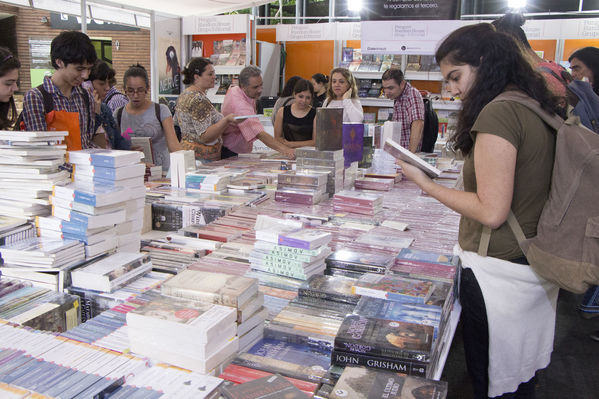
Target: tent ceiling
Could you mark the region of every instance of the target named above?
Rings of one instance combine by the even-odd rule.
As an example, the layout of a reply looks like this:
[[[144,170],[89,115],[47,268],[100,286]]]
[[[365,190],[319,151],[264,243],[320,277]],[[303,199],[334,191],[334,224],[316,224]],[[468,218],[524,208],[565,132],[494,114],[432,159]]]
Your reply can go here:
[[[182,16],[201,15],[205,16],[216,15],[221,13],[254,7],[271,2],[273,0],[179,0],[125,0],[119,3],[126,7],[131,6],[140,9],[152,10],[161,13]]]

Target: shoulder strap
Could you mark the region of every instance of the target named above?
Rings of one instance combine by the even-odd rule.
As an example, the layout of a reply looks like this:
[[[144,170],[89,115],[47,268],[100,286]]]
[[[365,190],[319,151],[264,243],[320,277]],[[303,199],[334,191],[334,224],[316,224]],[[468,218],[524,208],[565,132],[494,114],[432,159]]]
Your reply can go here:
[[[541,71],[546,72],[550,74],[554,77],[561,83],[565,86],[567,86],[567,83],[565,79],[561,76],[557,74],[550,68],[545,66],[538,67]]]
[[[40,92],[42,96],[43,103],[44,109],[44,114],[46,114],[50,112],[54,109],[54,102],[52,96],[43,86],[43,84],[41,84],[36,87]]]
[[[490,102],[501,101],[512,101],[525,106],[534,112],[547,124],[557,131],[565,122],[562,118],[557,115],[552,115],[543,109],[539,103],[524,93],[519,91],[505,91]]]
[[[161,126],[164,130],[164,127],[161,118],[161,108],[159,103],[154,103],[155,113],[156,117],[160,123]]]
[[[121,128],[121,122],[123,110],[125,106],[121,106],[123,107],[119,107],[116,112],[117,122],[119,129]]]
[[[512,210],[510,210],[508,216],[507,221],[510,228],[515,236],[517,241],[520,246],[526,239],[525,235]],[[488,248],[490,241],[491,232],[491,228],[485,225],[483,225],[478,251],[478,255],[483,256],[487,256]]]

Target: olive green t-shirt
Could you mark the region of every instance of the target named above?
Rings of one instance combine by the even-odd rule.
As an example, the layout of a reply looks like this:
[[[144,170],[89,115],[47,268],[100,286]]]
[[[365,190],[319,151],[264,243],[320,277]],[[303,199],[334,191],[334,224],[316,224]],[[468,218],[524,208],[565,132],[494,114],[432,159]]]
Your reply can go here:
[[[527,238],[535,236],[538,220],[549,193],[555,147],[555,131],[543,122],[535,113],[524,106],[510,101],[501,101],[488,104],[480,113],[472,128],[471,134],[474,141],[478,132],[496,135],[505,139],[517,149],[517,156],[515,172],[514,189],[511,207]],[[492,231],[488,255],[505,260],[510,260],[523,256],[514,236],[506,221],[502,226]],[[462,216],[459,229],[459,244],[464,250],[477,252],[482,230],[482,224],[472,219]],[[468,192],[477,192],[476,173],[474,166],[474,147],[465,159],[463,168],[464,190]]]

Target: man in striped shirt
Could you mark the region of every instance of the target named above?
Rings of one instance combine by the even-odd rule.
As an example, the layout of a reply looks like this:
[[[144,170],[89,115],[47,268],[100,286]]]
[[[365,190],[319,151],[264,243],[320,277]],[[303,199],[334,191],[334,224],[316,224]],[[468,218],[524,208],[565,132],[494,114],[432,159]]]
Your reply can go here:
[[[67,31],[61,33],[52,40],[51,47],[51,62],[56,71],[51,77],[45,77],[42,85],[44,90],[51,95],[53,102],[53,110],[78,113],[82,148],[95,147],[92,138],[96,129],[96,116],[100,111],[100,99],[95,99],[92,93],[80,86],[88,77],[92,67],[97,58],[94,46],[88,36],[80,32],[72,31]],[[39,88],[32,88],[26,93],[23,104],[23,119],[26,131],[45,131],[49,129],[46,123],[43,96]]]
[[[256,139],[260,140],[269,147],[281,153],[285,156],[292,159],[295,157],[295,150],[279,142],[272,136],[266,132],[263,126],[258,118],[249,118],[236,125],[229,125],[223,133],[223,144],[221,152],[221,158],[226,158],[235,156],[239,153],[252,153],[253,143]],[[261,95],[263,86],[263,82],[260,69],[254,66],[248,66],[241,71],[239,77],[239,86],[231,87],[227,92],[224,99],[222,107],[222,111],[223,115],[234,114],[239,116],[252,115],[256,113],[256,101]]]
[[[382,87],[387,98],[394,100],[393,113],[393,121],[401,122],[401,134],[399,144],[414,153],[419,152],[421,148],[424,125],[424,103],[420,92],[404,80],[404,76],[401,70],[397,68],[391,68],[384,72],[382,79]]]

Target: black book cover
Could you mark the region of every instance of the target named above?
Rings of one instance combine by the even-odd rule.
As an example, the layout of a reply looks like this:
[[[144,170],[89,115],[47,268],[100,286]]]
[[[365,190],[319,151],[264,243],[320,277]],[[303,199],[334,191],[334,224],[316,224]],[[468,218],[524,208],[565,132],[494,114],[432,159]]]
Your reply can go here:
[[[430,359],[434,334],[434,330],[432,326],[390,320],[370,318],[359,315],[348,315],[344,320],[335,339],[335,348],[339,350],[376,356],[382,356],[401,359],[416,360],[427,363]]]
[[[372,356],[368,355],[341,351],[337,349],[333,349],[331,357],[331,363],[340,366],[362,366],[370,368],[390,371],[410,375],[425,377],[429,364],[411,360],[396,359],[387,357]]]
[[[301,297],[308,297],[352,304],[356,305],[361,296],[352,293],[352,287],[356,281],[355,279],[338,276],[314,275],[298,289],[298,295]]]

